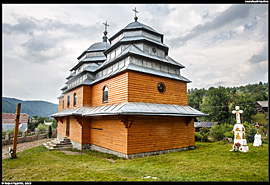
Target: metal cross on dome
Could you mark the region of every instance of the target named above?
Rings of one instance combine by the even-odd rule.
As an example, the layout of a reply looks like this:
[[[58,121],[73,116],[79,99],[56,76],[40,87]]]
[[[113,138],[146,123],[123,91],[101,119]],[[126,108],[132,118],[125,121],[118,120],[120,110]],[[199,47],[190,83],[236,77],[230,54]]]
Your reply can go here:
[[[237,110],[233,110],[232,113],[235,114],[236,114],[236,119],[237,123],[241,123],[240,116],[241,113],[243,113],[243,110],[239,110],[239,106],[235,106],[235,109]]]
[[[134,18],[136,22],[138,18],[138,16],[137,18],[136,13],[140,13],[136,10],[136,6],[135,9],[133,9],[131,10],[135,12],[135,17]]]
[[[107,26],[110,26],[107,24],[107,20],[105,23],[103,23],[105,26],[105,31],[107,31]]]

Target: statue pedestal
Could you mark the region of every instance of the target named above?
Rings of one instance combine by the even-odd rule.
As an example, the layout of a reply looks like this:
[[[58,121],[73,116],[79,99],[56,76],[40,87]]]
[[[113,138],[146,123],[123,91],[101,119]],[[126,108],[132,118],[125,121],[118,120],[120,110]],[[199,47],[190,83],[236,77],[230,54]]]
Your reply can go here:
[[[247,145],[247,143],[246,139],[234,139],[234,144],[238,142],[239,144],[240,142],[241,146],[243,146]]]
[[[244,152],[248,152],[249,150],[249,146],[248,148],[246,139],[234,139],[234,145],[235,143],[239,143],[242,145],[239,147],[239,151]],[[230,150],[230,151],[234,151],[232,150],[234,149]]]
[[[253,145],[254,146],[261,146],[262,142],[261,139],[261,135],[260,134],[256,134],[254,137],[255,139]]]

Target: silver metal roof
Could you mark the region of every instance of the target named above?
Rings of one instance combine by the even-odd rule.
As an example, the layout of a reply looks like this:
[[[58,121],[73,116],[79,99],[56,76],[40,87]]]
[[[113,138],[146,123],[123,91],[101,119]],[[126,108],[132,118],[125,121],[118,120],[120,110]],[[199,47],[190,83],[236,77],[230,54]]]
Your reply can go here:
[[[96,56],[86,57],[79,62],[72,68],[71,67],[70,71],[75,70],[81,66],[81,65],[85,63],[96,62],[102,62],[106,60],[106,56],[104,55],[102,56]]]
[[[164,44],[165,43],[159,42],[150,38],[146,37],[142,35],[138,36],[123,37],[121,40],[117,41],[121,43],[122,42],[136,41],[139,40],[146,40],[156,44],[163,47],[167,47],[167,48],[169,47]]]
[[[99,43],[95,43],[89,47],[86,51],[103,51],[109,48],[110,47],[110,43],[106,42],[97,42]]]
[[[180,105],[166,104],[143,103],[141,102],[123,102],[125,103],[120,103],[116,104],[106,105],[95,107],[84,107],[72,109],[63,110],[52,115],[50,116],[52,117],[75,116],[95,116],[116,115],[134,115],[157,116],[173,116],[184,117],[182,116],[197,117],[206,116],[209,114],[205,114],[189,106]]]
[[[178,62],[169,57],[160,57],[146,53],[136,46],[132,44],[131,43],[128,47],[123,50],[121,54],[114,58],[115,59],[105,61],[100,67],[100,70],[111,63],[115,63],[113,62],[116,61],[124,55],[129,54],[134,54],[145,57],[162,62],[166,64],[169,64],[180,67],[180,68],[184,68],[184,66]]]
[[[126,31],[131,30],[142,29],[147,30],[153,33],[162,37],[162,41],[163,39],[163,35],[152,28],[148,26],[137,21],[129,23],[126,27],[118,32],[109,39],[111,42],[114,39],[123,32]]]
[[[84,51],[77,59],[80,59],[85,53],[90,52],[100,51],[104,51],[110,47],[110,43],[106,42],[98,42],[93,44],[89,47],[89,48]]]
[[[194,126],[195,128],[204,127],[210,127],[210,128],[214,126],[215,123],[219,123],[217,122],[194,122]]]
[[[127,30],[138,29],[144,29],[148,30],[152,32],[154,32],[161,35],[160,33],[159,33],[155,30],[149,26],[148,26],[137,21],[133,22],[132,22],[126,26],[123,30]]]

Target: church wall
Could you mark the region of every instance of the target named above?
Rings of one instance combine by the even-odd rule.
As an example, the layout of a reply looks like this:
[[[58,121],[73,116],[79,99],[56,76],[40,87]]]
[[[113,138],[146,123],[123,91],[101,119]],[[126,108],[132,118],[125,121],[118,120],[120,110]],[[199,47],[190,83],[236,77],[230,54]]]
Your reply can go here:
[[[91,120],[90,138],[90,142],[91,144],[118,152],[125,154],[127,154],[127,130],[124,125],[121,121],[113,118],[112,118],[107,117],[99,120]]]
[[[82,125],[79,124],[75,118],[71,116],[70,119],[70,128],[69,139],[77,143],[82,143]]]
[[[63,138],[65,136],[66,124],[66,118],[63,118],[63,122],[59,121],[58,120],[57,134],[60,134]]]
[[[91,92],[92,94],[91,88],[92,87],[88,86],[83,85],[83,86],[78,87],[73,90],[69,91],[70,92],[65,93],[63,98],[59,99],[59,109],[63,110],[62,109],[62,103],[64,99],[64,109],[69,109],[81,107],[86,106],[90,106],[91,104],[91,97],[92,99]],[[77,97],[76,104],[76,106],[73,106],[74,97],[74,93],[76,93]],[[70,96],[70,104],[68,108],[67,106],[67,97]],[[61,107],[60,105],[61,102]]]
[[[136,117],[133,123],[129,129],[128,127],[128,154],[142,153],[156,151],[174,149],[192,146],[196,145],[195,144],[194,131],[195,133],[193,118],[187,126],[186,123],[185,117],[164,117],[160,116],[158,117]]]
[[[128,89],[128,73],[126,72],[109,79],[108,79],[93,85],[92,88],[92,98],[93,96],[92,102],[92,106],[100,106],[105,105],[118,103],[123,102],[127,102]],[[107,103],[103,103],[103,87],[106,85],[108,88],[108,101]]]
[[[187,102],[187,86],[186,82],[184,82],[172,79],[141,73],[132,71],[128,71],[128,101],[131,102],[145,102],[150,103],[171,104],[188,105]],[[163,93],[159,93],[157,86],[159,82],[163,82],[165,84],[166,88],[165,92]]]
[[[63,108],[63,104],[64,96],[63,98],[59,98],[58,111],[61,111]]]

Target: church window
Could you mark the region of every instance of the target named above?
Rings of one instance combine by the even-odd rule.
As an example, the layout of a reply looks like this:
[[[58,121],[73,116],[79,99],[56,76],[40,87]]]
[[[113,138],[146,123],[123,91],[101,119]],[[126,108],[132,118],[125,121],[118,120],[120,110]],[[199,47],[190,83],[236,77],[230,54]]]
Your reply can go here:
[[[161,82],[157,84],[159,85],[156,87],[158,87],[158,91],[161,93],[164,93],[165,91],[165,84]]]
[[[70,96],[67,96],[67,107],[71,106],[70,105]]]
[[[109,87],[105,86],[103,88],[103,103],[109,102],[108,101],[108,88]]]
[[[76,105],[76,101],[77,97],[76,93],[74,93],[73,98],[73,104],[74,108]]]

